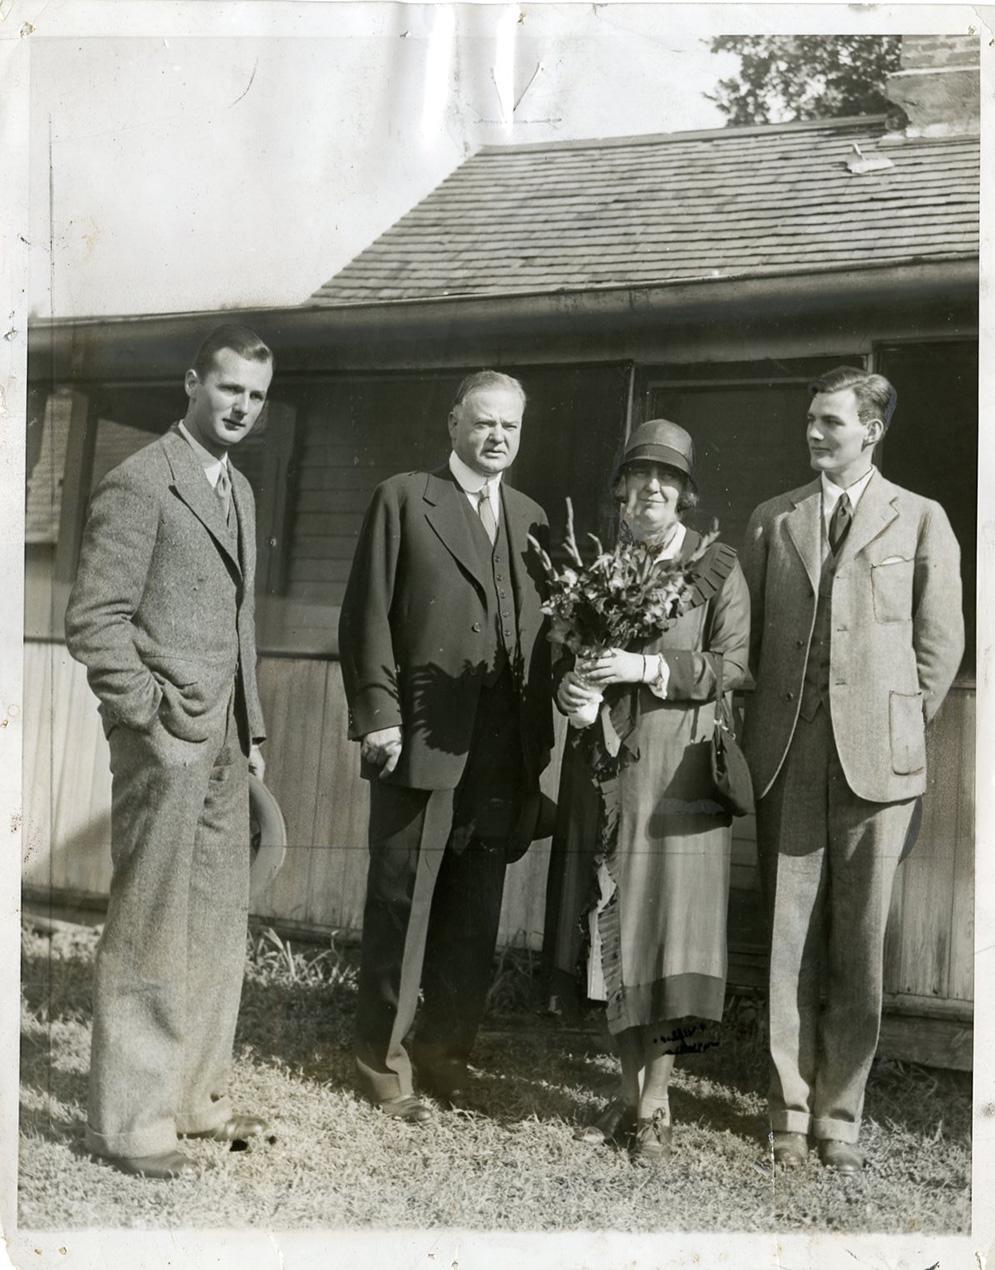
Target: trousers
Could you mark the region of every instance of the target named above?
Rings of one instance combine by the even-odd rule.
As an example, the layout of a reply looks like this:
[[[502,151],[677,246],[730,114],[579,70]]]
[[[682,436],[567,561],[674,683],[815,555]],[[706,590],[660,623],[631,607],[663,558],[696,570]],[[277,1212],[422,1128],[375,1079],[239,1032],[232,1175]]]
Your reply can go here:
[[[359,1071],[376,1102],[412,1094],[412,1066],[405,1040],[414,1022],[420,987],[424,999],[417,1034],[416,1062],[454,1085],[461,1079],[485,1009],[502,903],[508,835],[520,809],[522,782],[517,703],[508,671],[494,685],[481,691],[472,742],[462,780],[456,790],[427,790],[370,782],[370,858],[364,914],[356,1021],[355,1055]]]
[[[855,1144],[859,1136],[865,1089],[879,1036],[883,989],[884,942],[895,874],[917,800],[876,804],[857,797],[848,786],[840,764],[828,711],[822,705],[811,720],[800,719],[782,770],[770,790],[757,806],[758,845],[768,907],[770,946],[770,1128]]]
[[[112,775],[111,847],[113,868],[107,916],[96,954],[87,1136],[88,1149],[102,1155],[144,1156],[174,1149],[178,1134],[200,1132],[219,1126],[232,1114],[226,1090],[243,976],[249,897],[248,743],[236,712],[234,693],[219,705],[211,737],[201,744],[175,738],[158,719],[145,732],[114,724],[108,733]]]

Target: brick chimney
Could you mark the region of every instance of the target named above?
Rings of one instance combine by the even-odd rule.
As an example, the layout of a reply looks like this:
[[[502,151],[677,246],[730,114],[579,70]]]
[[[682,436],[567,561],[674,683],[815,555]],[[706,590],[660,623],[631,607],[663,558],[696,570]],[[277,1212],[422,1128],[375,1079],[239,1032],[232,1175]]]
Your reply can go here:
[[[924,137],[980,133],[980,50],[977,36],[941,35],[903,35],[899,71],[888,75],[885,90],[887,97],[905,111],[909,122],[904,134],[909,137]]]

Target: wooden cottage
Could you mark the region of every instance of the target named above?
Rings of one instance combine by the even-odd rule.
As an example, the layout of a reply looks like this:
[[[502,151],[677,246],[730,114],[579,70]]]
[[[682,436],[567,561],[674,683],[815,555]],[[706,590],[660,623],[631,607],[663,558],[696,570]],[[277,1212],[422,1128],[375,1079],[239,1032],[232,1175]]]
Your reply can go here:
[[[883,371],[898,386],[899,410],[878,461],[886,475],[942,502],[961,542],[970,645],[959,678],[929,737],[930,787],[920,845],[900,870],[887,948],[888,1011],[882,1045],[891,1054],[969,1067],[973,989],[974,627],[978,307],[978,136],[968,111],[955,121],[947,113],[902,129],[876,118],[482,149],[300,307],[239,313],[277,350],[277,372],[265,424],[239,449],[236,461],[255,486],[258,506],[260,679],[268,723],[268,779],[286,811],[290,841],[287,863],[255,910],[295,931],[358,933],[365,880],[365,796],[347,731],[336,640],[337,612],[362,514],[375,483],[397,471],[441,463],[449,450],[445,422],[454,386],[468,369],[493,365],[521,376],[530,398],[514,482],[548,508],[557,539],[569,494],[581,527],[605,528],[607,475],[630,427],[662,414],[687,426],[698,443],[702,522],[717,518],[728,541],[737,545],[754,504],[809,477],[803,429],[809,379],[843,361]],[[29,897],[99,904],[109,881],[109,773],[95,701],[62,643],[62,618],[89,494],[99,476],[183,413],[182,374],[199,339],[231,312],[35,323],[31,332],[26,541],[26,885]],[[757,984],[762,978],[752,822],[736,826],[731,933],[732,981]],[[539,844],[509,872],[501,934],[503,942],[541,948],[548,844]],[[904,84],[958,45],[924,37],[905,40]],[[969,86],[976,83],[977,48],[968,40],[958,51]]]

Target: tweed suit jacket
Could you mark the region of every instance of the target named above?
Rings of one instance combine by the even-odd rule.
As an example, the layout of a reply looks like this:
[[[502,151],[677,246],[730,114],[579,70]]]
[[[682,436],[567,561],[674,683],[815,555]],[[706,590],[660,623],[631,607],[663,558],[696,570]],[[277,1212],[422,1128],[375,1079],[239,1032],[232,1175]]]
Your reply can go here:
[[[860,498],[836,566],[833,584],[828,700],[837,752],[850,789],[859,797],[876,803],[909,799],[924,792],[926,781],[925,724],[937,713],[958,669],[965,648],[958,544],[941,505],[889,482],[876,471]],[[743,742],[758,798],[768,792],[783,763],[796,728],[815,620],[822,556],[821,484],[819,479],[760,505],[751,516],[741,560],[752,597],[751,669],[757,685],[748,709]]]
[[[92,497],[79,565],[66,613],[66,642],[71,655],[86,666],[90,685],[100,702],[105,731],[117,724],[146,731],[156,719],[181,740],[200,743],[212,735],[237,675],[243,692],[251,740],[259,742],[265,735],[256,682],[254,616],[255,530],[254,496],[246,479],[230,465],[233,499],[238,519],[238,545],[226,524],[222,507],[190,445],[175,428],[119,464],[103,479]]]
[[[349,709],[349,735],[356,740],[373,731],[400,724],[403,729],[403,751],[389,783],[420,789],[455,789],[466,763],[483,675],[487,624],[496,618],[487,608],[487,593],[461,501],[466,498],[446,466],[432,473],[416,472],[391,477],[375,490],[360,535],[341,610],[339,638],[343,678]],[[511,580],[517,619],[518,648],[512,669],[519,708],[526,775],[534,784],[549,761],[552,744],[550,651],[541,607],[544,577],[538,555],[527,539],[530,533],[543,542],[549,533],[546,516],[538,504],[501,481],[501,500],[509,547]]]

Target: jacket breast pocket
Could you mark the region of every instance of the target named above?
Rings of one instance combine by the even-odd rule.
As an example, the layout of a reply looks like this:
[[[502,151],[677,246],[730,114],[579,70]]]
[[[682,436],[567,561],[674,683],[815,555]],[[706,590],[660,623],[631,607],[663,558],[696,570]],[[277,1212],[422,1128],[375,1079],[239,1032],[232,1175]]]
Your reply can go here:
[[[925,730],[922,693],[906,694],[892,691],[889,702],[889,714],[892,766],[895,774],[913,774],[921,771],[926,767]]]
[[[896,557],[871,565],[871,585],[875,618],[880,622],[897,622],[910,621],[912,617],[912,605],[914,560]]]

